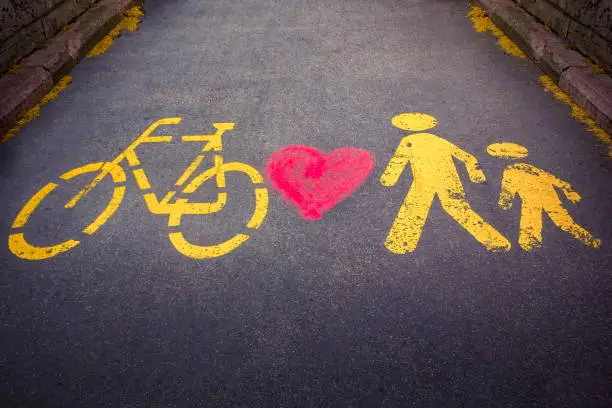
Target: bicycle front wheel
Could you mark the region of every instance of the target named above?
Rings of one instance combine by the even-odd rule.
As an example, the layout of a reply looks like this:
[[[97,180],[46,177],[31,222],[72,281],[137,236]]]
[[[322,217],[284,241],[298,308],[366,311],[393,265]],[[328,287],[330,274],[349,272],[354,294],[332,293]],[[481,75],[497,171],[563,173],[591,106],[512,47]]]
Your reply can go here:
[[[8,242],[9,249],[14,255],[27,260],[41,260],[51,258],[65,252],[77,246],[81,242],[74,239],[69,239],[52,246],[39,246],[31,244],[25,239],[25,233],[20,231],[28,222],[33,214],[47,196],[58,188],[61,183],[85,174],[99,172],[106,166],[113,181],[116,184],[125,182],[126,178],[122,168],[111,163],[99,162],[85,165],[71,170],[59,176],[58,183],[50,182],[33,195],[18,213],[11,227],[13,232],[9,235]],[[90,236],[95,232],[115,213],[122,201],[125,193],[125,185],[114,187],[111,198],[100,213],[82,232]]]

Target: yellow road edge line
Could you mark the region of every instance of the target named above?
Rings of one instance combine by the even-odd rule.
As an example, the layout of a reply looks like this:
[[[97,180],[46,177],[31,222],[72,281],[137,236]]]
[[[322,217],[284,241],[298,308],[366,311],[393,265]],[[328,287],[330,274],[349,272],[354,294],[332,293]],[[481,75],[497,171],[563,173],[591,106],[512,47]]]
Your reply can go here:
[[[575,103],[568,94],[561,89],[548,75],[543,75],[539,77],[539,81],[546,91],[551,93],[556,99],[570,106],[571,112],[571,116],[585,125],[588,131],[597,137],[601,141],[607,145],[608,149],[608,157],[612,158],[612,137],[603,129],[588,115],[586,111]]]
[[[571,112],[571,116],[585,125],[586,129],[591,133],[599,140],[608,146],[608,157],[612,158],[612,137],[589,116],[586,111],[577,105],[566,92],[565,92],[547,75],[541,75],[539,80],[545,91],[549,92],[558,100],[570,106]],[[473,4],[468,14],[475,30],[480,33],[490,31],[494,36],[498,38],[497,44],[507,53],[522,58],[526,58],[526,54],[508,37],[494,24],[483,9]]]
[[[59,96],[59,95],[72,81],[72,76],[64,76],[54,85],[50,91],[41,98],[40,102],[35,105],[26,111],[24,115],[16,122],[14,126],[5,133],[0,140],[1,143],[6,143],[16,136],[23,127],[27,124],[40,116],[41,107]]]
[[[508,37],[496,26],[494,24],[486,14],[485,10],[477,6],[472,5],[468,16],[471,20],[476,31],[480,33],[489,31],[498,39],[497,43],[504,51],[510,55],[516,56],[523,59],[527,58],[526,54]]]
[[[122,31],[136,31],[144,15],[144,13],[141,6],[135,6],[125,11],[122,20],[97,44],[85,55],[89,58],[103,54],[113,45],[115,37],[119,36]],[[24,115],[19,119],[11,129],[0,138],[0,143],[6,143],[16,136],[25,125],[40,116],[41,107],[59,96],[59,95],[72,81],[72,76],[66,75],[57,82],[48,93],[44,95],[38,103],[26,111]],[[18,72],[19,67],[15,66],[8,72]]]
[[[90,50],[86,56],[89,58],[95,57],[105,53],[111,48],[114,43],[115,38],[120,35],[122,31],[129,31],[133,32],[137,30],[144,14],[143,9],[139,6],[135,6],[124,12],[124,16],[120,22],[99,42]]]

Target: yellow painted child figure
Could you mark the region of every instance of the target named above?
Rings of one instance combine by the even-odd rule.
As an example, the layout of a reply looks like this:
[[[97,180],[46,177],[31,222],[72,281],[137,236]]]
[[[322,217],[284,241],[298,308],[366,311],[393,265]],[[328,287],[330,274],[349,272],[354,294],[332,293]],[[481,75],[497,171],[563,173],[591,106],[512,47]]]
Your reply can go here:
[[[415,251],[433,200],[437,195],[443,209],[489,251],[508,251],[511,246],[510,242],[473,210],[466,199],[462,183],[453,160],[454,157],[464,163],[471,181],[477,183],[483,183],[486,179],[475,157],[442,138],[429,133],[417,133],[406,136],[402,139],[380,179],[381,183],[386,186],[392,186],[396,184],[405,167],[410,163],[413,175],[413,183],[388,234],[385,245],[389,251],[399,254]],[[402,113],[392,118],[392,124],[401,130],[421,131],[433,128],[437,123],[436,119],[429,115],[418,113]]]
[[[543,211],[547,214],[555,225],[586,245],[596,248],[601,247],[601,241],[593,237],[591,233],[576,223],[564,207],[555,188],[560,189],[571,203],[575,203],[581,200],[580,195],[574,191],[570,184],[541,169],[525,163],[510,164],[505,168],[502,179],[500,196],[498,204],[501,209],[506,210],[511,208],[515,195],[519,196],[522,202],[519,237],[519,245],[525,250],[529,251],[542,246],[542,227]],[[528,155],[528,150],[523,146],[512,143],[497,143],[488,146],[487,151],[492,156],[514,159],[523,158]]]

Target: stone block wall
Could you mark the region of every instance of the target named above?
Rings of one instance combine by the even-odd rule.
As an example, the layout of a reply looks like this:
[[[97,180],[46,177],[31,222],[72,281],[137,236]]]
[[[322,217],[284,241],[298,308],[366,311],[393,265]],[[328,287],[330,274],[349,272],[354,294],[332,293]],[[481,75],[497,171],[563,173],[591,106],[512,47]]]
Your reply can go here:
[[[0,75],[16,63],[22,58],[44,44],[46,40],[52,37],[66,25],[96,3],[99,0],[0,0]]]
[[[612,72],[612,0],[514,0],[531,14],[547,26],[558,35],[574,46],[581,52],[589,57],[595,62],[604,66],[608,72]]]

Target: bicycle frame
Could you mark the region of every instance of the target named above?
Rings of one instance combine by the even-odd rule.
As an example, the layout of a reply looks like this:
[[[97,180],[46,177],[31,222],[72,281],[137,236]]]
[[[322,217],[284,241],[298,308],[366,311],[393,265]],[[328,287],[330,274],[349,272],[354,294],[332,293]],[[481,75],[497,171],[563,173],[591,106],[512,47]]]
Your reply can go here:
[[[143,169],[139,167],[141,163],[136,152],[136,148],[145,143],[170,143],[174,136],[151,136],[154,130],[161,125],[175,125],[180,123],[183,118],[164,118],[153,123],[121,153],[112,161],[105,164],[98,175],[72,198],[66,203],[65,208],[73,208],[76,204],[82,198],[117,167],[125,158],[131,168],[140,190],[147,190],[151,188],[145,173]],[[143,196],[150,211],[155,214],[168,214],[172,212],[170,205],[179,205],[187,211],[182,213],[205,214],[218,211],[224,206],[227,198],[225,193],[218,193],[218,200],[214,203],[205,203],[185,205],[188,201],[183,199],[174,204],[168,204],[169,200],[175,195],[176,191],[169,191],[160,202],[154,193],[148,193]],[[185,135],[180,138],[182,142],[205,142],[202,152],[222,150],[222,136],[225,131],[235,128],[235,123],[213,123],[213,127],[217,129],[216,133],[208,135]],[[217,187],[225,187],[224,173],[219,170],[223,163],[223,157],[215,154],[215,166],[199,176],[198,186],[213,176],[217,176]],[[177,181],[175,186],[182,186],[202,162],[203,156],[199,155],[187,168]],[[195,191],[194,180],[182,191],[186,194]]]

